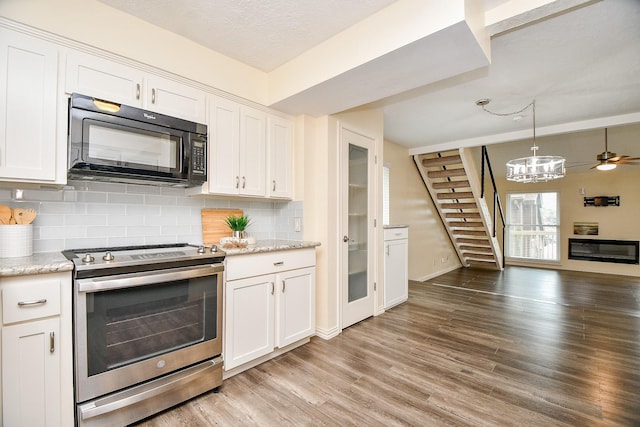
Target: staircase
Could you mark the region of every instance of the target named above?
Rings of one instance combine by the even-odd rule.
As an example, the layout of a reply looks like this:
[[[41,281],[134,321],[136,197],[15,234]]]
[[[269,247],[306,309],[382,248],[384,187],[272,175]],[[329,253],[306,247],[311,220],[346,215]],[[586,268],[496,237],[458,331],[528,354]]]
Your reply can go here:
[[[495,214],[493,221],[483,194],[484,188],[473,163],[466,159],[471,157],[468,148],[446,152],[416,155],[414,160],[463,266],[468,267],[472,266],[500,270],[504,268],[504,261],[493,224],[495,223]],[[494,189],[494,213],[498,209],[502,211]],[[483,147],[483,172],[486,151]]]

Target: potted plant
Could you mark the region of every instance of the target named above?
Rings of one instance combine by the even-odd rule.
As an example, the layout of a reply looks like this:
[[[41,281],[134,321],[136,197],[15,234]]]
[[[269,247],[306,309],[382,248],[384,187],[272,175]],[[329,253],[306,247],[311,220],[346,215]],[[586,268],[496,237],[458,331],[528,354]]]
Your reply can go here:
[[[230,215],[224,220],[233,233],[234,238],[246,238],[246,232],[245,230],[251,221],[250,217],[248,215],[244,215],[240,216]]]

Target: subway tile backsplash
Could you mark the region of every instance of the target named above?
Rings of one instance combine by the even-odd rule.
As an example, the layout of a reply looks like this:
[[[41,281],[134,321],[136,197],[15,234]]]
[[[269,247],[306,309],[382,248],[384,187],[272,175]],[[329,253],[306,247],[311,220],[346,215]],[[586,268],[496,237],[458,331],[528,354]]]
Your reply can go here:
[[[274,239],[303,240],[303,230],[295,231],[296,217],[302,224],[303,210],[303,201],[282,202],[194,197],[187,196],[184,189],[126,184],[71,181],[63,190],[47,190],[11,188],[0,188],[0,203],[15,208],[33,208],[39,214],[34,222],[33,249],[35,253],[58,251],[66,249],[131,245],[174,243],[184,242],[196,244],[202,243],[201,208],[240,208],[253,219],[247,233],[259,240]]]

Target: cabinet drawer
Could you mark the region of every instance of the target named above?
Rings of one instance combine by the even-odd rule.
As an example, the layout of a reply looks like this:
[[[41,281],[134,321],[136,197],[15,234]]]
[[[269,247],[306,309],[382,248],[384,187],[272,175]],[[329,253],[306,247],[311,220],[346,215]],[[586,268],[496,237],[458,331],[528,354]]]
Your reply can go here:
[[[305,249],[301,249],[264,253],[260,254],[236,255],[227,257],[225,273],[227,281],[267,274],[271,274],[289,270],[313,266],[315,265],[315,248],[309,248]]]
[[[384,241],[388,240],[407,239],[408,237],[408,228],[406,227],[402,227],[400,228],[388,228],[384,229]]]
[[[60,314],[60,300],[61,284],[60,280],[45,277],[37,277],[31,276],[27,278],[24,277],[11,280],[12,283],[5,286],[2,291],[2,312],[3,323],[7,324],[36,319]]]

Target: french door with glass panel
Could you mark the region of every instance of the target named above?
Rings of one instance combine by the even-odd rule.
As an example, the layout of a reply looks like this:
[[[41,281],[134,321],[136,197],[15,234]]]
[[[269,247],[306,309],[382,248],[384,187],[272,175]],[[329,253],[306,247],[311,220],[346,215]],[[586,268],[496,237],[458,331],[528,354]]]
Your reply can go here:
[[[373,139],[341,127],[342,171],[341,181],[342,191],[342,234],[343,238],[342,255],[342,329],[373,315],[374,311],[374,278],[373,257],[375,198],[375,172],[374,149],[375,143]]]

